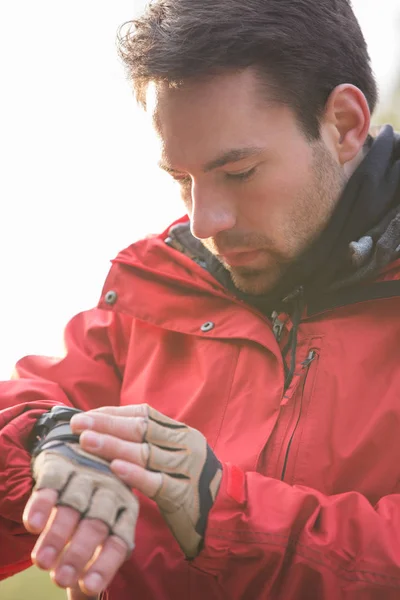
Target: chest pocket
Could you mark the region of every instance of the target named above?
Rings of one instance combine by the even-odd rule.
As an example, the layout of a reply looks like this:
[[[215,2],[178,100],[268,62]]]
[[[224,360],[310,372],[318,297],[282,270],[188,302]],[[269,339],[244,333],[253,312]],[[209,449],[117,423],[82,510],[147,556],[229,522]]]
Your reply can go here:
[[[310,408],[314,400],[314,386],[318,371],[320,358],[322,350],[322,337],[311,337],[303,341],[297,352],[297,365],[290,386],[285,392],[281,400],[279,414],[274,430],[264,450],[261,454],[258,464],[258,470],[265,475],[293,483],[296,472],[300,448],[304,445],[303,436],[305,425],[309,417]]]

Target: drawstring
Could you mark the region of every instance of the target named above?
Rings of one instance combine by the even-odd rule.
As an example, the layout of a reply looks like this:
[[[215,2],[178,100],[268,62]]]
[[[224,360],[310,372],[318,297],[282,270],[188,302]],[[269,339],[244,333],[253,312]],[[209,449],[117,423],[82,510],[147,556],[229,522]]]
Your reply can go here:
[[[293,301],[294,305],[292,316],[292,328],[290,332],[288,343],[284,348],[282,352],[285,374],[285,391],[287,390],[291,382],[295,372],[298,338],[298,331],[304,307],[304,291],[303,287],[299,287],[295,293],[285,299],[284,302]],[[285,359],[290,349],[291,351],[291,356],[290,365],[289,367]]]

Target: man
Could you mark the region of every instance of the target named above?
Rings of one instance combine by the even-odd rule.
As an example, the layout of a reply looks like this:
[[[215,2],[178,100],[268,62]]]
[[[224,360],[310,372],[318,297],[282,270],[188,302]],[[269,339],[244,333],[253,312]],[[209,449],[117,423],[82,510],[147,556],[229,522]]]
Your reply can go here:
[[[2,384],[0,513],[2,574],[6,577],[30,565],[30,557],[75,599],[109,590],[109,599],[195,599],[395,599],[400,595],[400,468],[399,326],[400,290],[400,141],[388,125],[375,140],[368,133],[377,95],[365,42],[348,0],[156,0],[119,42],[138,98],[152,114],[162,145],[161,166],[178,181],[187,215],[162,234],[139,242],[121,253],[113,263],[98,308],[73,318],[66,330],[66,356],[60,360],[26,357],[17,366],[18,379]]]

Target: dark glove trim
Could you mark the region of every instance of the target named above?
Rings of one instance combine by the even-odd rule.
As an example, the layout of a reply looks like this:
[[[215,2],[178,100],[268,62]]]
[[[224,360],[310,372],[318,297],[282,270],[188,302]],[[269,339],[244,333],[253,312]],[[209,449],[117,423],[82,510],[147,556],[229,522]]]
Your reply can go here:
[[[83,412],[79,410],[63,406],[55,406],[49,411],[40,416],[33,429],[30,440],[29,449],[33,457],[36,457],[43,449],[44,444],[49,440],[54,440],[58,439],[75,443],[79,443],[79,436],[75,436],[72,432],[69,426],[69,422],[74,415]],[[68,429],[58,430],[62,425],[66,425]],[[58,429],[57,435],[52,433],[54,429]]]
[[[73,443],[78,444],[80,435],[73,434],[69,423],[62,423],[56,425],[35,447],[32,453],[32,457],[35,458],[44,450],[48,449],[51,446],[56,442],[69,443]]]
[[[196,532],[201,536],[204,537],[209,513],[214,503],[211,493],[210,485],[218,470],[222,470],[222,465],[216,457],[211,449],[207,444],[207,454],[206,461],[199,479],[200,516],[195,528]]]
[[[97,460],[93,460],[75,451],[64,443],[60,442],[52,441],[45,449],[48,450],[53,450],[74,462],[78,464],[107,474],[115,478],[116,478],[115,474],[111,470],[105,463],[101,463]]]

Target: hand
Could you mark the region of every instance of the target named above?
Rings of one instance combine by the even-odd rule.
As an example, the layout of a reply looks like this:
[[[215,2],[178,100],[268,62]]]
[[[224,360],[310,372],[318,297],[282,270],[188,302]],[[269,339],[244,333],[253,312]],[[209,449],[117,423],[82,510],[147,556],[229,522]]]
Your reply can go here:
[[[192,559],[200,552],[206,528],[208,515],[216,499],[222,476],[222,467],[200,432],[165,416],[147,405],[136,405],[123,407],[108,407],[74,416],[71,421],[71,427],[74,433],[81,433],[80,444],[83,449],[110,462],[111,470],[132,488],[138,490],[155,501],[176,539],[187,557]]]
[[[31,534],[40,535],[32,553],[33,563],[41,569],[51,571],[50,575],[54,583],[60,587],[67,588],[75,587],[70,592],[70,600],[79,600],[95,597],[110,584],[115,574],[126,559],[127,551],[127,546],[121,539],[115,536],[109,536],[109,529],[103,522],[96,520],[80,519],[80,514],[71,508],[62,506],[57,507],[58,495],[55,490],[45,489],[33,493],[25,508],[24,515],[24,525]],[[38,515],[46,526],[36,525]],[[96,555],[94,562],[86,569],[87,564],[92,558]],[[97,556],[96,549],[101,546],[101,551]],[[66,551],[65,548],[70,540],[71,542]]]
[[[24,511],[24,524],[31,533],[40,535],[32,554],[33,561],[39,568],[50,570],[53,581],[61,587],[71,588],[70,595],[72,600],[95,596],[107,587],[133,547],[133,538],[138,512],[138,502],[126,485],[113,475],[106,462],[84,454],[78,444],[65,444],[53,441],[34,458],[33,465],[36,487]]]

